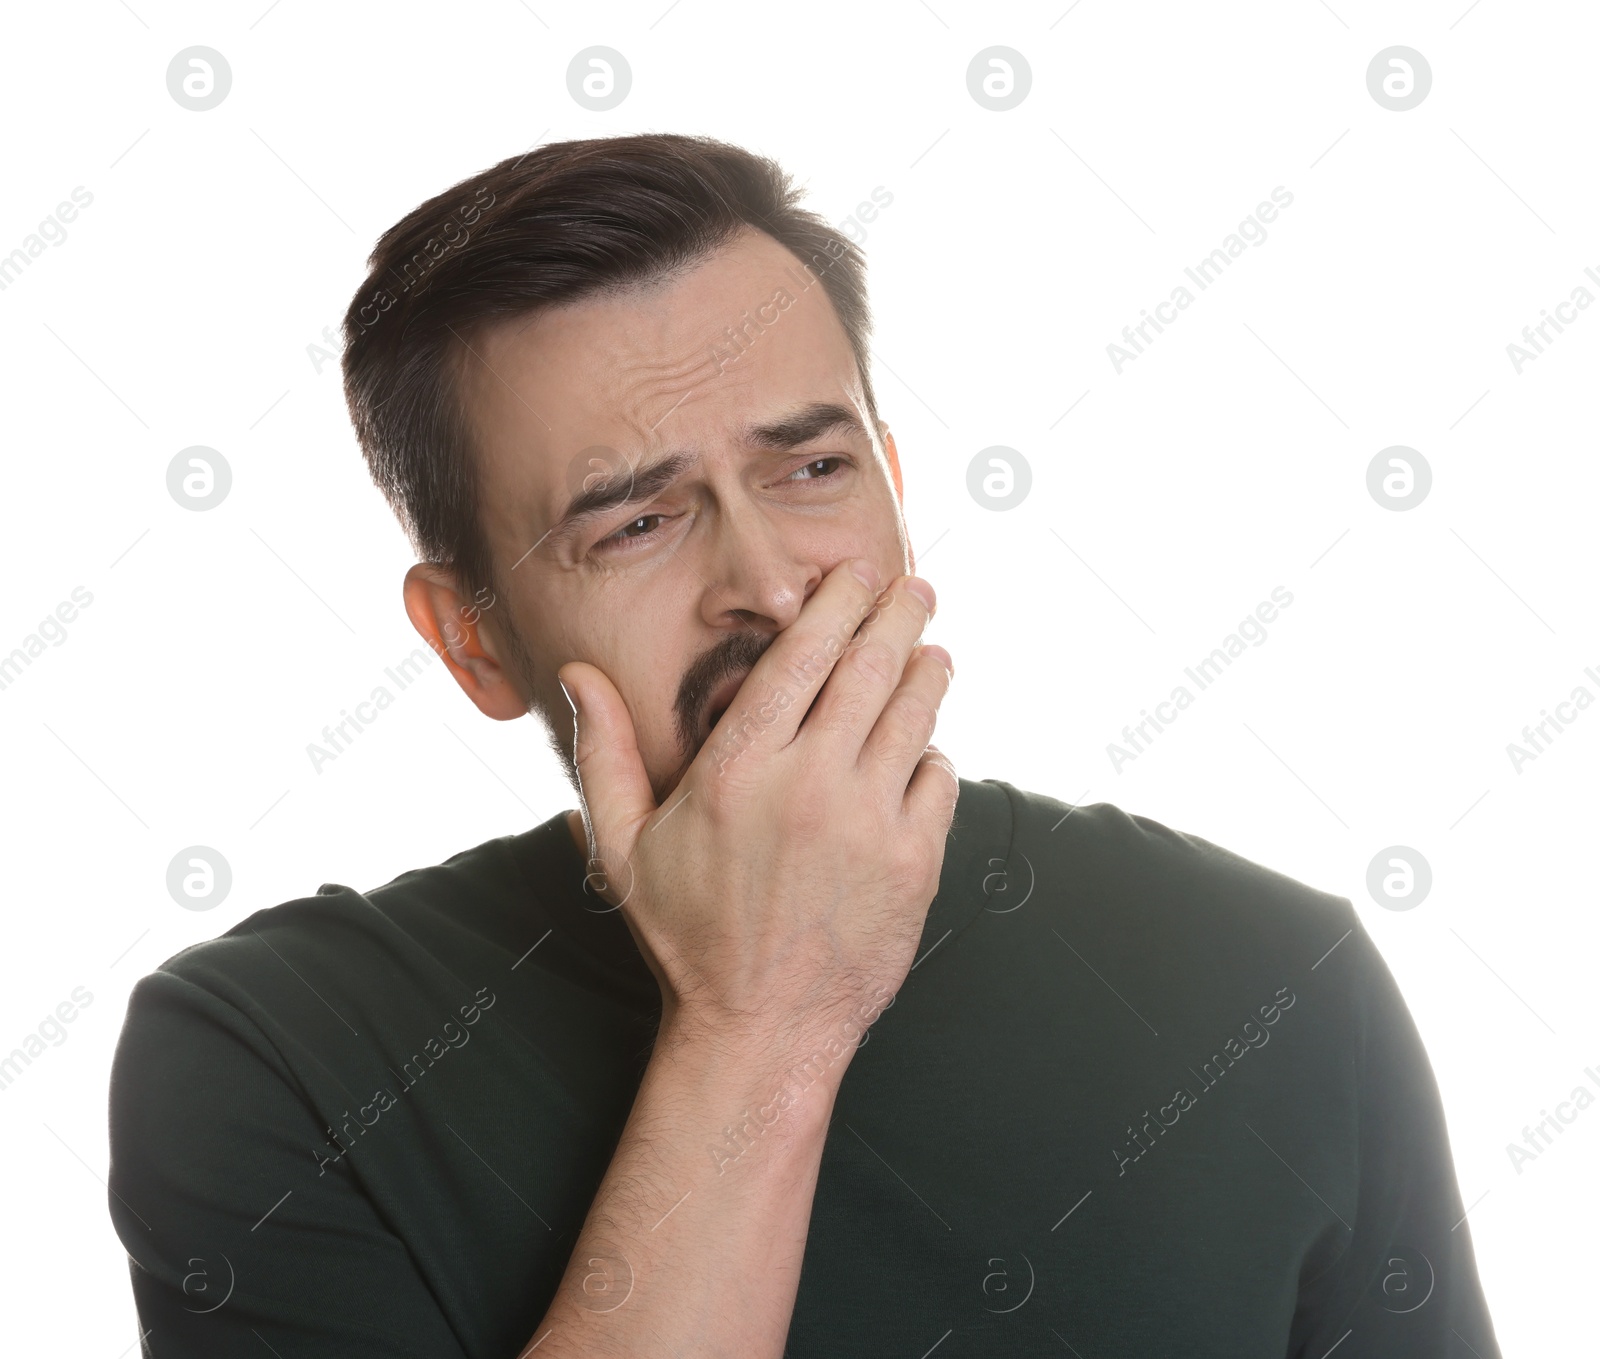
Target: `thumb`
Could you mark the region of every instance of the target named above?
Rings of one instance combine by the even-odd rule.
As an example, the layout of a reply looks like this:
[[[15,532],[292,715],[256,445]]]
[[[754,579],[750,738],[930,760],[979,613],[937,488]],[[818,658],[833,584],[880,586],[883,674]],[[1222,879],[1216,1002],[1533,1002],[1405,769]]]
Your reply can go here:
[[[589,663],[573,661],[560,668],[556,675],[574,709],[575,739],[573,753],[592,836],[591,853],[609,851],[630,856],[640,827],[657,808],[638,745],[635,729],[626,706],[616,688],[602,671]],[[623,872],[621,864],[606,864],[611,873]]]

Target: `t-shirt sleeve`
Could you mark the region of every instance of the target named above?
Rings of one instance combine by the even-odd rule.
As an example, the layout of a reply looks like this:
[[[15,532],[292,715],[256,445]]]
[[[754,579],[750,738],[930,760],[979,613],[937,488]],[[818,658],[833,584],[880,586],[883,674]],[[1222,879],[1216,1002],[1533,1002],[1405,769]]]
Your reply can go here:
[[[160,1359],[214,1359],[218,1356],[279,1354],[290,1359],[460,1359],[464,1351],[401,1241],[348,1169],[322,1171],[318,1150],[334,1158],[328,1134],[293,1078],[268,1025],[197,984],[163,970],[143,979],[134,989],[114,1062],[110,1095],[110,1212],[128,1256],[144,1351]]]
[[[1322,1259],[1301,1276],[1288,1359],[1320,1359],[1330,1351],[1363,1359],[1501,1359],[1479,1278],[1454,1166],[1437,1083],[1419,1033],[1389,968],[1357,917],[1351,935],[1333,956],[1352,976],[1354,1085],[1357,1093],[1358,1181],[1355,1211],[1342,1250],[1331,1264]]]

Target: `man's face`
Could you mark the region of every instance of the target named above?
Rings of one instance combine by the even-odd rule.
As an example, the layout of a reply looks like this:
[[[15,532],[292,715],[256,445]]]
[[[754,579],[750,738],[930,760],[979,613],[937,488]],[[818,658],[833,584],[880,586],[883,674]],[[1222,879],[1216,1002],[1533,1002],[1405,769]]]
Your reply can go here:
[[[555,672],[572,659],[589,662],[607,675],[630,711],[642,759],[659,803],[683,776],[737,683],[835,565],[854,556],[873,560],[885,584],[912,567],[898,498],[898,473],[873,430],[849,342],[816,275],[766,234],[747,229],[724,249],[667,283],[499,323],[473,342],[463,388],[483,466],[485,526],[510,615],[531,653],[531,670],[518,684],[565,751],[571,747],[570,713]],[[619,500],[582,519],[566,518],[573,500],[586,491]],[[669,457],[681,462],[656,479],[650,472]]]

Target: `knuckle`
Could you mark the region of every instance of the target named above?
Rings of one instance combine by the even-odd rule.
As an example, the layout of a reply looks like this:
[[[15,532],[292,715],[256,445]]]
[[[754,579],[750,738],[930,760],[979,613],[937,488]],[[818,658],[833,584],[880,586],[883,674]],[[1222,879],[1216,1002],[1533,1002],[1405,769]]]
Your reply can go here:
[[[909,732],[922,734],[922,743],[926,744],[926,737],[934,730],[938,715],[937,706],[923,695],[913,692],[907,692],[901,696],[898,704],[902,718],[902,724]]]
[[[937,860],[913,840],[907,840],[908,847],[897,863],[897,878],[907,893],[919,897],[930,897],[936,893],[940,874]]]
[[[837,656],[830,656],[826,644],[816,643],[785,652],[779,661],[779,676],[785,687],[792,689],[805,689],[816,683],[820,676],[825,676]]]
[[[919,760],[916,776],[928,790],[918,799],[918,812],[930,827],[937,821],[940,835],[948,830],[953,819],[960,790],[958,779],[947,761],[934,755],[935,749],[930,743]]]
[[[833,696],[819,718],[822,727],[830,736],[841,737],[861,733],[865,720],[867,701],[863,694],[843,692]]]
[[[599,759],[603,752],[603,748],[599,742],[578,737],[573,746],[573,762],[579,776],[580,785],[584,785],[586,780],[599,777]]]
[[[909,723],[894,725],[875,745],[875,752],[884,767],[885,774],[905,777],[906,764],[920,756],[926,745],[926,734]]]
[[[900,661],[894,649],[880,638],[866,638],[855,649],[852,664],[863,677],[878,685],[890,685],[897,679],[901,670]]]

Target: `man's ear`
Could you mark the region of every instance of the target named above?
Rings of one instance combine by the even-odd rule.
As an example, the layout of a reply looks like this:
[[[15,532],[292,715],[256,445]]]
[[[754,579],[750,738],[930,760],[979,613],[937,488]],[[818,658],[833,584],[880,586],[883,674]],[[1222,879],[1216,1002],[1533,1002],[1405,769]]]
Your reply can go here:
[[[886,455],[900,508],[902,523],[904,518],[903,487],[902,475],[897,452],[893,436],[885,422],[879,421],[879,430],[884,443]],[[906,546],[909,562],[909,569],[913,575],[916,569],[914,552],[911,547],[908,538]]]
[[[892,479],[903,511],[903,487],[901,471],[894,439],[886,423],[879,421],[879,427],[884,443]]]
[[[484,625],[486,612],[497,605],[506,607],[503,601],[474,599],[462,594],[452,573],[436,564],[419,562],[407,570],[403,586],[404,607],[416,630],[440,658],[465,693],[484,714],[501,721],[526,716],[529,705],[519,692],[515,677],[499,657],[496,640]]]

